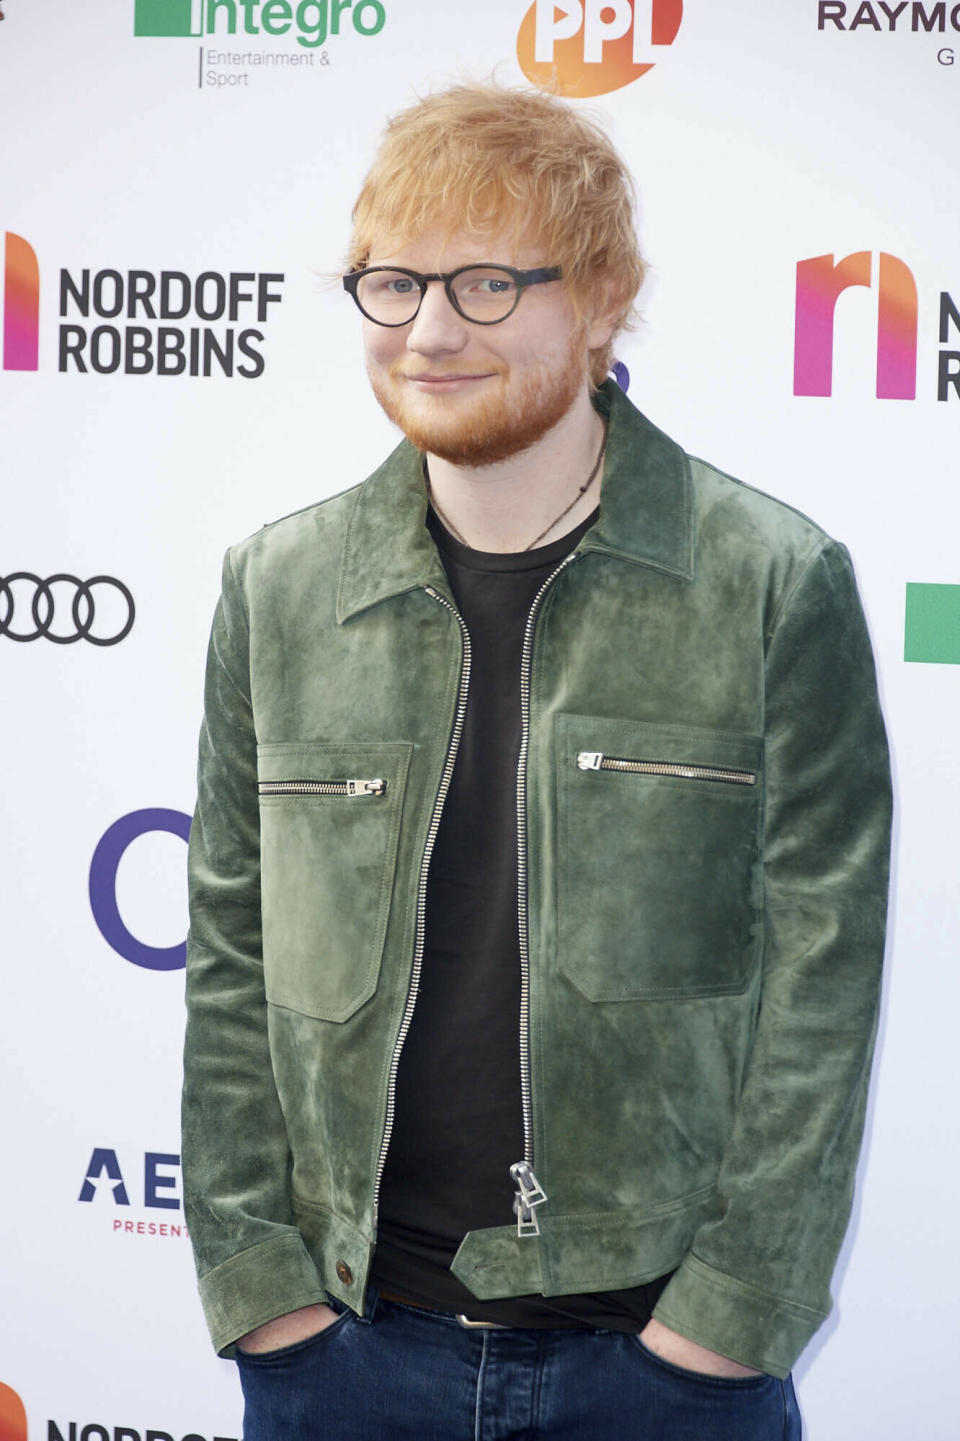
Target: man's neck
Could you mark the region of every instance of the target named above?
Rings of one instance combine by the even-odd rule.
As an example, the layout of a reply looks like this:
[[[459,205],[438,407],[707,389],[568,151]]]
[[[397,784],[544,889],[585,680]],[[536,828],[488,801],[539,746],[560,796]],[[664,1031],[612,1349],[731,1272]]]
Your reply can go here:
[[[597,508],[603,464],[583,495],[577,495],[594,468],[604,438],[604,424],[584,390],[561,420],[532,447],[495,465],[472,467],[458,466],[428,453],[430,487],[436,510],[448,527],[472,549],[496,553],[521,552],[533,543],[548,544],[574,528]]]

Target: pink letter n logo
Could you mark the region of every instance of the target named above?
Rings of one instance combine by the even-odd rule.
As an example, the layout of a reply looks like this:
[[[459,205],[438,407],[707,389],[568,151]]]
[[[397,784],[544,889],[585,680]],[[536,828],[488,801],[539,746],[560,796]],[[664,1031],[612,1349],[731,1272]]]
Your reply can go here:
[[[5,370],[38,370],[39,270],[36,255],[29,243],[20,236],[7,231],[6,235],[4,283],[3,366]]]
[[[834,317],[838,296],[851,286],[871,286],[872,256],[868,250],[850,254],[835,264],[832,253],[803,260],[797,263],[795,330],[794,389],[795,395],[830,396],[832,392]],[[916,393],[916,371],[918,296],[913,274],[905,262],[883,251],[879,255],[876,397],[914,400]]]

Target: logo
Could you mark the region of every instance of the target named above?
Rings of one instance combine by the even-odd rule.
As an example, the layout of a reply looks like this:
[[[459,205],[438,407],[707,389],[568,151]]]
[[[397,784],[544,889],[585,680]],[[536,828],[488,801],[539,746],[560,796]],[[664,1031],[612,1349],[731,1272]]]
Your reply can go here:
[[[62,646],[83,639],[96,646],[116,645],[128,635],[134,623],[135,607],[131,591],[120,581],[112,576],[98,575],[85,581],[69,573],[59,573],[44,579],[30,572],[14,572],[7,576],[0,576],[0,635],[19,642],[33,641],[42,637]],[[112,587],[121,600],[111,595],[105,608],[101,597],[101,606],[107,613],[100,626],[106,633],[93,634],[97,617],[94,588],[99,586]],[[52,588],[56,587],[72,587],[72,598],[68,595],[60,597],[59,632],[53,628],[58,609],[58,599]],[[27,625],[28,629],[15,629],[16,624]],[[29,595],[29,622],[26,614]]]
[[[818,0],[818,30],[823,31],[829,23],[840,31],[854,31],[863,28],[877,32],[885,29],[889,32],[909,30],[913,32],[944,33],[948,27],[960,32],[960,3],[949,6],[945,3],[908,3],[904,0],[899,3],[844,3],[840,0]]]
[[[529,82],[569,97],[590,97],[614,91],[634,82],[653,68],[665,48],[673,44],[683,18],[683,0],[558,0],[535,0],[523,18],[517,38],[517,58],[521,69]]]
[[[73,1419],[62,1429],[53,1419],[48,1419],[46,1441],[175,1441],[175,1435],[165,1430],[157,1429],[145,1429],[141,1432],[133,1427],[116,1425],[112,1427],[93,1422],[82,1425]],[[206,1441],[203,1436],[195,1432],[182,1436],[182,1441]],[[215,1436],[210,1441],[236,1441],[236,1438]]]
[[[182,1210],[180,1191],[180,1154],[170,1152],[144,1152],[136,1167],[126,1166],[127,1177],[142,1178],[142,1189],[136,1192],[136,1207],[131,1204],[131,1187],[122,1170],[117,1150],[111,1147],[94,1147],[88,1162],[77,1198],[78,1203],[100,1205],[109,1216],[111,1233],[123,1237],[187,1238],[188,1230],[182,1219],[162,1219],[152,1216],[135,1217],[129,1213],[136,1209],[165,1212]]]
[[[102,269],[73,271],[60,269],[58,370],[107,374],[208,377],[217,374],[257,379],[265,371],[265,328],[273,307],[282,303],[283,272],[202,272],[193,278],[180,270]],[[5,370],[37,370],[39,342],[39,268],[35,252],[24,238],[7,231],[4,262],[3,366]],[[121,319],[133,324],[96,323]],[[193,319],[199,324],[169,323]]]
[[[850,254],[836,264],[832,253],[807,259],[797,263],[796,291],[794,389],[795,395],[828,396],[832,394],[834,319],[838,297],[851,286],[872,286],[872,256],[868,250]],[[895,256],[882,252],[879,257],[876,371],[876,396],[887,399],[914,399],[916,394],[916,369],[918,301],[915,281],[910,268]]]
[[[834,322],[838,299],[849,288],[873,286],[873,257],[870,251],[859,251],[836,262],[832,253],[809,258],[797,263],[794,352],[794,395],[830,397],[833,385]],[[917,285],[910,267],[896,256],[881,251],[877,268],[876,396],[881,399],[915,400],[917,387],[918,305]],[[948,291],[940,292],[939,351],[937,362],[937,401],[960,398],[960,350],[949,349],[951,324],[960,332],[960,311]]]
[[[161,808],[146,808],[125,815],[111,825],[103,835],[94,852],[89,873],[89,899],[95,923],[107,944],[126,960],[143,968],[164,971],[180,969],[186,965],[186,941],[170,947],[151,946],[137,939],[126,926],[120,915],[117,899],[117,874],[120,863],[132,842],[144,835],[157,831],[167,832],[188,842],[192,817],[176,810]]]
[[[960,665],[960,584],[906,583],[904,661],[909,662],[932,663]]]
[[[227,376],[260,377],[266,362],[259,348],[264,342],[264,330],[250,325],[238,330],[233,327],[247,307],[252,307],[258,327],[268,321],[268,306],[280,304],[283,296],[273,289],[286,279],[282,273],[204,271],[193,279],[181,271],[118,270],[109,268],[93,272],[84,268],[76,279],[66,268],[60,272],[60,315],[62,321],[73,311],[83,320],[139,320],[140,324],[60,324],[59,370],[95,371],[100,374],[179,376],[210,376],[217,369]],[[153,328],[144,322],[180,321],[192,315],[204,323],[201,327],[160,324]],[[217,331],[208,322],[230,322]]]
[[[21,236],[8,231],[5,235],[3,355],[3,370],[35,371],[38,367],[39,310],[39,269],[36,254],[28,242]]]
[[[134,0],[134,36],[139,37],[200,37],[208,35],[237,35],[239,23],[243,38],[254,36],[284,37],[292,32],[300,47],[318,48],[331,37],[339,35],[344,11],[349,12],[349,20],[356,34],[367,37],[379,34],[386,22],[386,10],[381,0],[328,0],[262,0],[211,0]]]
[[[120,1166],[116,1149],[98,1147],[93,1150],[83,1180],[78,1198],[81,1203],[93,1202],[97,1194],[110,1192],[115,1206],[130,1207],[129,1193]],[[143,1204],[145,1208],[181,1210],[180,1196],[160,1193],[177,1189],[180,1162],[179,1153],[144,1152],[143,1173]],[[168,1174],[172,1170],[178,1174]]]
[[[146,1429],[142,1432],[132,1427],[116,1425],[112,1428],[93,1422],[82,1425],[72,1419],[63,1431],[55,1421],[48,1419],[46,1441],[176,1441],[174,1434],[161,1429]],[[182,1437],[182,1441],[206,1441],[203,1436],[194,1431]],[[210,1441],[236,1441],[236,1438],[215,1436]]]
[[[938,401],[948,400],[951,385],[956,397],[960,399],[960,350],[940,349],[938,360]],[[940,307],[939,343],[942,348],[949,344],[951,322],[960,334],[960,311],[948,292],[940,292]]]
[[[20,1397],[10,1386],[0,1382],[0,1441],[27,1441],[28,1434],[26,1413]]]
[[[107,1426],[93,1422],[82,1425],[74,1420],[61,1426],[54,1420],[47,1418],[47,1441],[175,1441],[175,1434],[159,1429],[146,1429],[142,1431],[126,1426]],[[27,1419],[23,1404],[17,1393],[8,1385],[0,1382],[0,1441],[28,1441]],[[205,1441],[204,1437],[195,1431],[181,1437],[183,1441]],[[232,1437],[212,1436],[210,1441],[237,1441]]]

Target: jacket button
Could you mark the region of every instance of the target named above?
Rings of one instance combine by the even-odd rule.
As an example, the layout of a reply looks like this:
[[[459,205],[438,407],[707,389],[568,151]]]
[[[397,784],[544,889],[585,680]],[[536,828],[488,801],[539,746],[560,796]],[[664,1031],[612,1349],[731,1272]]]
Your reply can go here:
[[[338,1260],[335,1267],[336,1273],[339,1279],[345,1286],[349,1286],[353,1284],[353,1274],[351,1268],[342,1260]]]

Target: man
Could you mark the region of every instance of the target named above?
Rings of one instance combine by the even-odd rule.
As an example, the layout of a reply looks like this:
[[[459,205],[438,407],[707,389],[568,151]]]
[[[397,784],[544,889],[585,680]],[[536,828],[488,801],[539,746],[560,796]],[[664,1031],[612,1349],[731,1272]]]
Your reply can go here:
[[[373,392],[407,439],[365,483],[272,525],[228,552],[210,652],[191,869],[184,1147],[187,1211],[213,1343],[240,1363],[247,1441],[324,1437],[599,1437],[752,1441],[800,1436],[789,1369],[829,1309],[828,1280],[848,1217],[876,1013],[886,891],[890,785],[871,655],[847,553],[802,515],[692,459],[641,416],[606,374],[643,274],[631,218],[630,183],[607,138],[575,110],[548,96],[464,85],[420,102],[392,122],[357,204],[345,286],[360,309]]]

